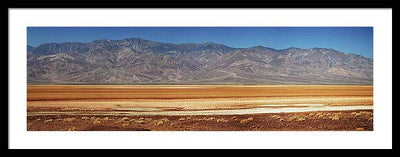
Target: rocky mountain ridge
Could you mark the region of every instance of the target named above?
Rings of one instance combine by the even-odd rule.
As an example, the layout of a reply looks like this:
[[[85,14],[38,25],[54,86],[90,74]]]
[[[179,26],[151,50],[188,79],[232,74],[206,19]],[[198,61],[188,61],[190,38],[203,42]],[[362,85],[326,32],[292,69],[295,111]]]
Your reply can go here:
[[[209,42],[200,44],[194,43],[175,44],[153,41],[137,38],[131,38],[120,40],[97,40],[87,43],[76,42],[54,43],[48,43],[33,47],[27,46],[28,84],[373,84],[373,60],[359,55],[340,52],[336,50],[323,48],[300,49],[295,47],[279,50],[261,46],[256,46],[248,48],[234,48],[221,44]]]

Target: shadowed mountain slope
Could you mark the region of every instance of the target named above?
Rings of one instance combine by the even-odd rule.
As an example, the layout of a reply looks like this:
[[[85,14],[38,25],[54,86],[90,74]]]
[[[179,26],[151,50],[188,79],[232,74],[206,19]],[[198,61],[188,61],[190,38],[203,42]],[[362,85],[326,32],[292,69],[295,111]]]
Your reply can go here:
[[[98,40],[88,43],[73,42],[59,43],[48,43],[33,47],[27,46],[28,84],[373,84],[373,60],[359,55],[340,52],[332,49],[318,48],[305,49],[293,48],[278,50],[260,46],[245,48],[234,48],[219,44],[209,42],[201,44],[192,43],[178,44],[164,43],[136,38],[131,38],[120,40]]]

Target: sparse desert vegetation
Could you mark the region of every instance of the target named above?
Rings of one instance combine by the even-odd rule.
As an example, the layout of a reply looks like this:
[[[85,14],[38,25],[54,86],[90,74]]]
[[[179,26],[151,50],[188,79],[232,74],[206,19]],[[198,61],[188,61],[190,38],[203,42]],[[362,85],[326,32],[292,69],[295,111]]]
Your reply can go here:
[[[372,86],[351,86],[338,85],[316,86],[312,85],[306,86],[215,86],[209,85],[201,86],[96,86],[28,86],[28,104],[27,131],[51,130],[56,131],[103,131],[110,130],[133,131],[162,131],[166,130],[187,131],[208,131],[215,130],[226,131],[299,130],[340,130],[369,131],[373,130],[373,112],[372,108],[373,100]]]
[[[78,116],[69,117],[63,119],[76,119],[73,121],[55,121],[51,119],[65,116],[39,116],[44,120],[38,121],[32,117],[28,117],[28,130],[34,131],[39,130],[77,131],[104,130],[146,131],[161,131],[165,130],[188,131],[188,130],[195,131],[242,131],[269,130],[273,131],[282,130],[340,130],[369,131],[373,130],[373,123],[370,119],[372,118],[372,111],[360,111],[367,113],[361,116],[357,116],[350,111],[314,112],[312,116],[308,116],[308,114],[298,113],[259,114],[244,115],[230,116],[226,115],[210,116],[190,116],[192,120],[188,120],[188,116],[134,116],[128,117],[112,116],[107,120],[103,120],[107,117],[100,116],[93,119],[83,119]]]

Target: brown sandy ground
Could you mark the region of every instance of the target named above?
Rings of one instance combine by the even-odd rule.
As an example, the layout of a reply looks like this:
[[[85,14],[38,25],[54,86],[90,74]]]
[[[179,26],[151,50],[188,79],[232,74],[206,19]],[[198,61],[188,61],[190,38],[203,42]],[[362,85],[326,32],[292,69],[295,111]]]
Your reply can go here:
[[[372,110],[368,109],[373,106],[373,86],[324,85],[262,86],[189,86],[185,85],[163,86],[124,86],[84,85],[34,86],[28,85],[27,94],[27,131],[42,130],[48,131],[85,130],[105,131],[110,130],[143,130],[160,131],[164,130],[173,131],[187,130],[198,131],[202,130],[206,131],[229,130],[234,131],[259,130],[373,130]],[[255,108],[286,108],[282,106],[267,106],[271,105],[287,105],[293,108],[300,104],[321,104],[325,107],[344,106],[370,106],[361,110],[348,111],[326,111],[283,113],[270,113],[256,114],[249,112],[239,115],[232,115],[236,110]],[[179,114],[160,114],[170,111],[181,111],[187,113],[207,110],[214,111],[223,110],[230,114],[209,115],[183,116]],[[155,113],[155,115],[149,115],[145,113]],[[103,113],[98,115],[94,114],[99,112]],[[298,107],[299,111],[303,108]]]
[[[373,131],[373,110],[356,110],[354,111],[338,111],[286,113],[234,115],[213,115],[183,116],[84,116],[74,115],[30,116],[27,117],[27,130],[30,131]]]
[[[338,97],[345,96],[373,96],[373,85],[270,85],[272,86],[264,85],[27,85],[27,101],[40,101],[57,100],[61,101],[70,100],[82,100],[115,99],[196,99],[219,98],[249,98],[266,97],[319,96],[334,96]]]

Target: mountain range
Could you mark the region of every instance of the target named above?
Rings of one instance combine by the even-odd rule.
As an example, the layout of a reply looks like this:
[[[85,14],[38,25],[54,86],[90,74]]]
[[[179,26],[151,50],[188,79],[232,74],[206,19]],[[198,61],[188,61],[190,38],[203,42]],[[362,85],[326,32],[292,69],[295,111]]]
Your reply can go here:
[[[202,43],[189,43],[179,44],[165,43],[137,38],[118,40],[97,40],[87,43],[78,42],[48,43],[42,44],[36,47],[27,46],[27,84],[373,84],[373,60],[356,54],[344,53],[333,49],[319,48],[302,49],[293,47],[279,50],[261,46],[257,46],[246,48],[235,48],[210,42]]]

